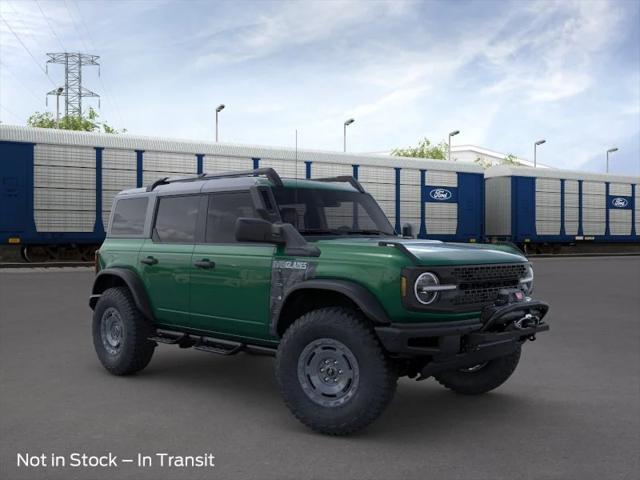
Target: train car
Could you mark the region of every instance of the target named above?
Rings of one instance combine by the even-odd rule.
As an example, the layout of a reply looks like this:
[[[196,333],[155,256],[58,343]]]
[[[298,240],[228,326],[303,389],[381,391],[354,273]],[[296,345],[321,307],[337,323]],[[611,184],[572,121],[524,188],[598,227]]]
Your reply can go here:
[[[486,235],[491,240],[508,240],[520,245],[534,244],[558,245],[582,242],[615,243],[636,243],[640,241],[640,177],[623,176],[551,169],[537,169],[521,167],[497,166],[489,168],[485,173]]]
[[[484,182],[482,169],[473,164],[386,156],[368,156],[340,153],[156,138],[0,125],[0,244],[21,245],[25,258],[58,257],[64,251],[73,250],[88,258],[104,237],[114,195],[121,190],[150,184],[163,177],[274,167],[282,177],[311,178],[344,175],[354,176],[376,198],[398,232],[406,225],[410,225],[414,235],[423,238],[468,242],[480,241],[483,236]]]

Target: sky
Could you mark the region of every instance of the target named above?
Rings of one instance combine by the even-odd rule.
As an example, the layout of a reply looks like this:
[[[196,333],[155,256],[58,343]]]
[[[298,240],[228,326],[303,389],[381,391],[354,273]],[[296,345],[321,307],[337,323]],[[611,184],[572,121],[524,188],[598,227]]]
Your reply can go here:
[[[227,106],[220,114],[220,141],[293,147],[297,128],[299,148],[342,150],[344,120],[356,119],[348,128],[348,151],[377,152],[414,145],[424,137],[439,143],[451,130],[460,130],[453,143],[477,145],[531,160],[534,141],[542,138],[548,141],[538,149],[538,162],[560,168],[604,172],[606,149],[619,147],[611,156],[611,173],[640,175],[640,0],[594,1],[316,1],[165,1],[1,0],[0,7],[0,122],[22,125],[33,111],[55,110],[54,96],[45,107],[45,93],[63,83],[63,66],[50,64],[47,75],[44,68],[48,52],[76,51],[100,55],[101,73],[94,66],[83,69],[83,85],[101,95],[100,118],[133,134],[211,140],[215,138],[215,107],[222,102]],[[97,101],[90,99],[85,103],[97,107]]]

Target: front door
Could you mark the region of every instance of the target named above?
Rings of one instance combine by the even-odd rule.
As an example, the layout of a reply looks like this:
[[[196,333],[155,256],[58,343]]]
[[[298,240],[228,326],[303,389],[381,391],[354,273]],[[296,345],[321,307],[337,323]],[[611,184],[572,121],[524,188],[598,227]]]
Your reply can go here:
[[[191,260],[194,247],[201,201],[204,197],[197,195],[185,195],[181,196],[159,196],[152,233],[152,238],[145,241],[138,258],[140,271],[153,308],[157,323],[162,325],[184,327],[190,325],[189,308]]]
[[[191,259],[191,323],[194,328],[219,333],[262,339],[269,338],[268,330],[270,305],[271,265],[275,247],[269,244],[255,243],[237,243],[235,239],[235,222],[238,217],[257,217],[249,191],[216,193],[209,195],[205,229],[204,242],[195,246]]]

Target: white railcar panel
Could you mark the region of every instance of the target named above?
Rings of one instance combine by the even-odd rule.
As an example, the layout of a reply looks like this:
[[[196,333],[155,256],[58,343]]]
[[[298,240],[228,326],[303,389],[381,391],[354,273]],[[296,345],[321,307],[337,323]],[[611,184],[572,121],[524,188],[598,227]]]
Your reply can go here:
[[[402,222],[406,222],[408,218],[420,218],[421,214],[420,203],[418,202],[405,202],[401,201],[400,208],[400,217]]]
[[[95,220],[95,209],[91,211],[87,210],[83,211],[73,210],[34,210],[34,218],[38,232],[89,232],[93,231]]]
[[[547,206],[560,208],[560,203],[561,196],[560,192],[554,192],[536,191],[536,207]]]
[[[402,185],[401,192],[405,187],[405,185],[420,185],[420,170],[416,169],[410,169],[402,169],[400,177],[401,177],[401,187]]]
[[[455,234],[457,230],[457,204],[451,203],[442,203],[428,202],[425,206],[425,215],[427,234]]]
[[[632,211],[629,209],[609,209],[609,233],[612,235],[631,235],[631,215]]]
[[[69,167],[86,168],[95,170],[96,164],[96,149],[89,147],[80,147],[60,145],[36,144],[34,148],[34,163],[37,172],[39,166],[48,166]]]
[[[95,169],[71,167],[43,166],[39,166],[35,168],[34,177],[34,187],[46,188],[77,189],[83,190],[88,189],[95,190]]]
[[[565,233],[568,235],[577,235],[578,231],[578,223],[577,221],[575,222],[565,222]]]
[[[360,182],[365,190],[373,196],[377,201],[390,200],[395,201],[395,197],[396,191],[395,184],[385,184],[366,182]]]
[[[635,188],[635,197],[634,201],[635,217],[635,231],[636,235],[640,235],[640,185],[636,185]]]
[[[583,220],[583,234],[587,236],[600,235],[605,235],[605,226],[604,222],[592,222]]]
[[[195,154],[175,153],[152,151],[145,151],[143,155],[143,167],[145,171],[166,172],[182,172],[195,174],[197,171],[197,159]]]
[[[36,188],[34,192],[34,206],[35,210],[61,210],[70,209],[76,211],[95,211],[95,190],[75,190],[47,188]]]
[[[631,196],[632,192],[631,184],[611,183],[609,187],[609,191],[610,195]]]
[[[259,163],[260,168],[265,168],[269,167],[274,168],[281,177],[286,178],[306,179],[306,166],[304,161],[300,160],[297,162],[289,160],[269,159],[261,159]]]
[[[578,193],[579,191],[579,182],[575,180],[565,180],[565,193]]]
[[[395,187],[395,169],[390,167],[383,167],[360,165],[358,172],[358,180],[363,183],[393,184]]]
[[[137,181],[137,172],[134,170],[120,170],[104,169],[103,172],[103,181],[102,179],[103,190],[118,190],[118,191],[130,188],[135,188]]]
[[[564,198],[565,202],[565,208],[569,208],[573,207],[575,208],[579,207],[579,196],[577,193],[565,192]]]
[[[584,181],[583,184],[583,194],[587,194],[606,195],[606,187],[604,182],[600,182]]]
[[[537,192],[560,192],[561,188],[561,183],[559,179],[540,178],[536,178],[535,183],[535,187]]]
[[[352,165],[344,164],[331,163],[317,162],[313,162],[311,166],[311,178],[322,178],[338,176],[353,176],[353,169]]]
[[[136,151],[115,149],[104,149],[102,155],[102,165],[103,169],[122,170],[130,170],[137,171],[137,156]]]
[[[487,179],[485,191],[485,212],[486,234],[491,235],[502,236],[511,234],[511,177],[497,177]]]
[[[583,195],[583,208],[588,209],[606,209],[606,197],[603,195],[594,195],[588,194],[590,195]]]
[[[250,170],[253,169],[253,159],[244,157],[226,157],[209,155],[205,155],[203,161],[203,171],[206,173],[224,173],[234,171]]]
[[[540,220],[536,219],[536,231],[537,235],[558,235],[560,232],[560,221],[546,220]]]
[[[426,170],[426,176],[425,181],[426,185],[435,186],[454,187],[458,187],[457,178],[457,173],[453,172],[432,170]]]
[[[413,185],[407,184],[409,185],[402,185],[400,191],[400,198],[402,202],[414,202],[421,203],[421,187],[418,185]]]

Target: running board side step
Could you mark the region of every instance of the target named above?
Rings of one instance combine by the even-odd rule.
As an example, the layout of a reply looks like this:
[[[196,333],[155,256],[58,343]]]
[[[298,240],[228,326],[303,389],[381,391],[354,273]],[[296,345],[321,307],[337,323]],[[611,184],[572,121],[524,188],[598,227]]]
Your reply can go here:
[[[148,337],[149,340],[166,344],[176,344],[183,348],[193,347],[195,349],[203,351],[227,356],[236,354],[243,351],[249,353],[274,356],[277,349],[258,345],[253,345],[225,339],[185,333],[162,329],[157,329],[154,335]]]

